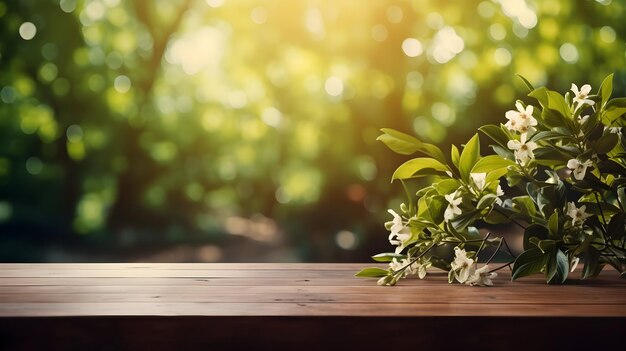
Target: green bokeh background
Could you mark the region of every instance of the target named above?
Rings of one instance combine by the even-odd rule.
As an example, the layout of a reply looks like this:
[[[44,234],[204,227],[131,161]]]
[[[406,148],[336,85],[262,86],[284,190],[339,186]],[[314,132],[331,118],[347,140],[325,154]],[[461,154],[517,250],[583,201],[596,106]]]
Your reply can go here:
[[[614,95],[626,96],[626,1],[512,0],[401,1],[149,0],[24,0],[0,2],[0,261],[185,261],[189,262],[302,261],[318,262],[365,261],[373,253],[389,250],[383,222],[389,219],[386,209],[402,202],[401,186],[389,182],[392,171],[407,158],[393,154],[375,140],[381,128],[390,126],[443,146],[463,143],[483,124],[503,122],[505,113],[526,92],[514,74],[523,74],[531,83],[566,92],[572,83],[589,83],[596,89],[607,74],[615,72]]]

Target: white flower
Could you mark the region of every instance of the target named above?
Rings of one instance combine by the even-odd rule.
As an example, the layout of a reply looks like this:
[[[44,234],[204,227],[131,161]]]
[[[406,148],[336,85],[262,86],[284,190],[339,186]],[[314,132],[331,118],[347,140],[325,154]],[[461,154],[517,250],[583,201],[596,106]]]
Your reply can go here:
[[[573,171],[574,178],[577,180],[581,180],[584,178],[587,168],[593,165],[593,163],[591,160],[587,160],[581,163],[576,159],[570,159],[567,164],[567,167]]]
[[[505,117],[509,120],[505,125],[509,130],[516,131],[521,133],[525,133],[529,131],[532,127],[537,125],[537,120],[532,116],[533,110],[533,106],[528,105],[525,109],[519,100],[516,104],[517,111],[513,110],[510,110],[505,113]]]
[[[410,239],[411,235],[410,228],[404,225],[402,219],[396,212],[389,208],[388,212],[393,215],[392,225],[390,231],[388,239],[391,244],[397,246],[395,250],[396,253],[400,253],[405,247],[406,241]]]
[[[570,262],[570,272],[574,272],[579,262],[579,258],[577,257],[573,257],[573,258]]]
[[[492,286],[493,284],[492,279],[496,278],[498,273],[493,272],[489,272],[488,265],[484,265],[484,266],[480,268],[475,270],[465,282],[467,284],[474,286]]]
[[[486,180],[486,173],[470,173],[470,176],[472,180],[478,189],[480,191],[481,191],[485,188]]]
[[[577,107],[582,105],[584,104],[593,105],[596,103],[592,100],[588,99],[588,96],[591,91],[591,86],[588,84],[584,84],[579,90],[576,84],[572,84],[571,89],[571,90],[575,95],[574,99],[573,100],[577,105]]]
[[[593,215],[585,212],[586,208],[586,205],[584,205],[579,208],[575,206],[574,202],[569,202],[568,204],[568,208],[566,213],[571,219],[572,217],[572,226],[582,225],[586,218],[590,217]]]
[[[527,137],[527,133],[522,133],[520,137],[520,141],[516,140],[512,140],[508,141],[507,146],[510,149],[514,151],[514,155],[516,159],[523,165],[527,164],[530,160],[534,158],[533,150],[537,149],[537,144],[531,141],[526,142]]]
[[[498,185],[496,191],[496,204],[500,205],[501,206],[503,202],[499,197],[504,195],[504,193],[500,185]]]
[[[408,275],[418,275],[419,278],[422,279],[426,276],[427,272],[427,268],[431,265],[428,261],[424,265],[418,260],[410,264],[410,260],[408,258],[404,258],[399,262],[397,258],[393,258],[389,265],[389,266],[393,271],[397,271],[407,266],[402,273],[400,277],[405,277]]]
[[[582,124],[583,124],[588,120],[590,116],[588,115],[584,115],[586,116],[579,116],[578,119],[579,123]]]
[[[389,262],[389,266],[393,271],[397,271],[401,269],[406,265],[409,263],[407,259],[406,258],[401,260],[402,261],[398,261],[398,259],[394,257],[390,263]],[[408,268],[403,271],[402,276],[406,276]]]
[[[451,264],[451,268],[454,273],[456,279],[461,283],[463,283],[468,280],[472,272],[474,260],[467,257],[466,251],[455,246],[455,260]]]
[[[462,202],[462,198],[457,198],[458,194],[458,190],[450,194],[444,195],[445,199],[449,202],[449,204],[444,213],[444,220],[448,220],[452,219],[455,215],[459,215],[462,214],[462,210],[458,207]]]
[[[377,282],[378,285],[385,286],[392,286],[396,284],[397,280],[395,277],[395,276],[390,275],[386,275],[386,276],[381,277]]]

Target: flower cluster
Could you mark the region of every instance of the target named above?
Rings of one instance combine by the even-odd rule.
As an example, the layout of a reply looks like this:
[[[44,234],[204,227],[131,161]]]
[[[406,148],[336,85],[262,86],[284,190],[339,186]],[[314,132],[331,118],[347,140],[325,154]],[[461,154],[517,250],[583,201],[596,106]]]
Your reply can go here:
[[[488,264],[480,268],[476,268],[477,264],[473,259],[467,257],[466,251],[455,246],[455,259],[451,263],[451,269],[449,272],[449,283],[455,278],[459,283],[463,283],[474,286],[489,286],[493,285],[492,280],[493,278],[497,277],[497,273],[489,271]]]
[[[398,280],[412,275],[422,279],[431,267],[447,271],[449,281],[475,286],[491,286],[498,269],[510,267],[513,279],[543,272],[547,282],[563,283],[582,258],[585,264],[581,274],[583,279],[597,275],[608,264],[624,275],[626,270],[626,139],[623,132],[626,122],[626,98],[612,98],[612,75],[603,81],[596,95],[589,84],[571,86],[571,90],[564,95],[543,87],[536,89],[523,79],[535,104],[516,101],[515,109],[505,112],[505,124],[484,126],[478,129],[492,140],[493,155],[480,156],[480,136],[474,135],[460,150],[453,144],[448,157],[438,147],[392,129],[384,129],[379,139],[395,152],[405,155],[420,153],[424,156],[410,159],[396,169],[391,179],[402,182],[427,177],[428,183],[414,195],[407,192],[408,205],[402,204],[399,213],[390,209],[392,220],[386,223],[393,252],[372,256],[377,262],[388,262],[388,269],[375,267],[362,270],[358,276],[380,277],[379,285],[395,285]],[[511,222],[524,228],[524,251],[518,255],[512,253],[503,237],[477,229],[479,223],[497,224]],[[511,257],[498,268],[490,270],[489,265],[499,251]],[[485,262],[479,268],[479,258]]]

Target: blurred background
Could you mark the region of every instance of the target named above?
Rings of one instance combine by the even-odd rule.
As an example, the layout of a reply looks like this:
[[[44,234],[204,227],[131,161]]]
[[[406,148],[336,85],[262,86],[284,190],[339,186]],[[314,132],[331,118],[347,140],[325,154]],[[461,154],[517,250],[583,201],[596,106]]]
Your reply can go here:
[[[566,92],[572,84],[591,83],[595,91],[606,74],[615,73],[615,95],[626,96],[626,0],[454,0],[444,1],[420,0],[292,0],[24,0],[0,2],[0,262],[148,261],[165,262],[365,262],[372,254],[391,250],[383,223],[391,218],[385,209],[397,207],[403,201],[401,185],[390,183],[391,173],[406,158],[392,153],[375,140],[381,127],[393,127],[449,149],[450,142],[460,146],[483,124],[504,122],[504,112],[527,93],[514,74],[526,76],[531,83]]]

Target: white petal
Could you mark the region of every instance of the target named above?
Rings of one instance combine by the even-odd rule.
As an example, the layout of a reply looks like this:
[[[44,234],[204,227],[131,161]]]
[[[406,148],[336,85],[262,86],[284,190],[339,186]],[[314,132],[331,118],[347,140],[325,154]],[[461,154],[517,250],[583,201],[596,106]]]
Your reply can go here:
[[[577,159],[569,159],[567,163],[567,167],[571,169],[576,169],[580,164]]]
[[[469,279],[470,273],[469,269],[462,269],[458,272],[457,276],[457,280],[461,283],[463,283]]]
[[[525,110],[521,102],[522,101],[516,101],[515,105],[519,112],[523,113]]]
[[[585,175],[585,168],[583,167],[577,167],[573,172],[574,178],[577,180],[583,180]]]
[[[533,111],[534,109],[532,105],[528,105],[526,108],[525,112],[529,117],[532,116]]]
[[[521,144],[525,144],[527,140],[527,133],[522,133],[520,136],[520,142]]]
[[[576,84],[572,83],[571,87],[571,91],[577,96],[579,95],[579,90]]]
[[[521,146],[521,144],[519,141],[515,140],[511,140],[507,142],[507,147],[512,150],[519,150]]]
[[[519,113],[518,111],[510,110],[505,113],[505,117],[510,120],[517,120],[519,117]]]
[[[585,95],[585,96],[589,94],[590,93],[592,88],[591,87],[589,84],[586,84],[582,86],[580,90],[580,93]]]
[[[574,272],[579,262],[579,258],[578,257],[574,257],[570,264],[571,267],[570,272]]]

